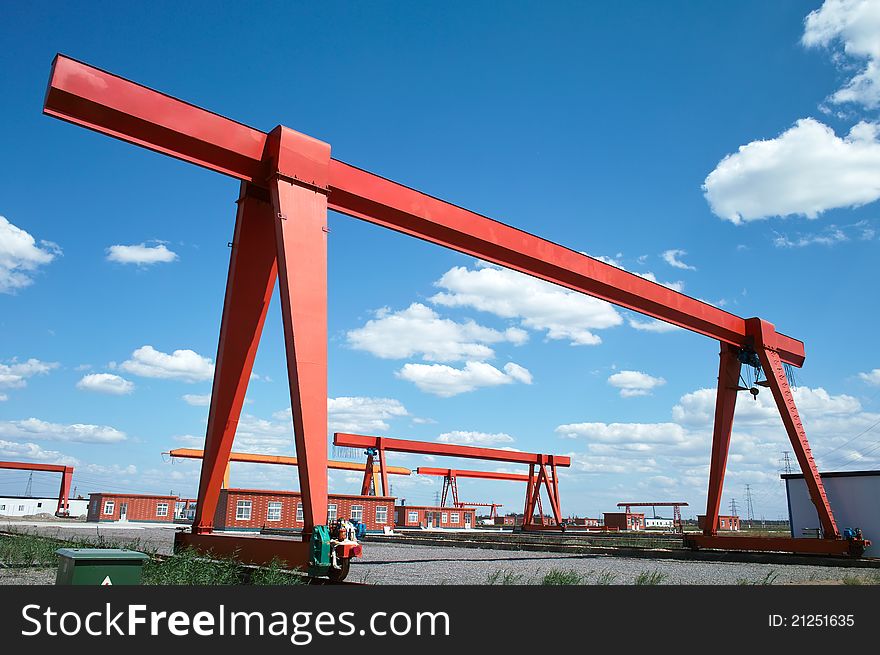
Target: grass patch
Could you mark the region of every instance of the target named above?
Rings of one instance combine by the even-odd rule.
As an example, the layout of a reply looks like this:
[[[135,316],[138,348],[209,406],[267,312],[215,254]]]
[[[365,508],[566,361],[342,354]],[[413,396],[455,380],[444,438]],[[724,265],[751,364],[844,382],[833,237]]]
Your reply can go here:
[[[767,573],[763,579],[751,580],[744,578],[738,578],[736,582],[737,585],[773,585],[779,575],[774,571],[772,570]]]
[[[652,571],[641,571],[636,577],[634,583],[636,585],[660,585],[668,576],[664,573],[657,570]]]
[[[502,570],[497,570],[488,574],[486,584],[489,585],[514,585],[522,583],[522,575],[513,573],[512,571]]]
[[[541,582],[542,585],[577,585],[584,584],[585,580],[585,576],[571,569],[566,571],[555,569],[551,569],[544,576]]]
[[[605,586],[614,584],[617,577],[617,573],[606,571],[598,574],[595,583],[596,585]]]

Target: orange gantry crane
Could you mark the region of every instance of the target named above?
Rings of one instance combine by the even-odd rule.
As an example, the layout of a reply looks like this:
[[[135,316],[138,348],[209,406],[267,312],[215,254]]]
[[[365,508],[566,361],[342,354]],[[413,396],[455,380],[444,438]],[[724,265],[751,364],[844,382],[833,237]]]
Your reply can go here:
[[[235,452],[230,452],[229,462],[240,462],[294,466],[299,465],[296,457]],[[384,486],[380,487],[380,483],[384,485],[388,479],[378,475],[370,475],[371,484],[361,491],[361,495],[389,496],[389,489]],[[368,469],[372,470],[374,465],[370,462],[366,464],[342,461],[328,460],[327,469],[362,472]],[[168,451],[166,454],[173,458],[192,459],[203,459],[205,451],[198,449],[180,448]],[[388,468],[388,474],[409,476],[412,471],[405,467],[393,466]],[[229,488],[229,467],[227,466],[223,481],[223,488]]]
[[[3,461],[0,464],[0,469],[5,469],[62,473],[61,482],[55,515],[61,517],[65,517],[69,516],[69,494],[74,467],[70,466],[36,463]]]
[[[330,549],[345,561],[361,550],[347,543],[333,543],[327,523],[327,235],[330,210],[445,247],[694,332],[719,342],[720,356],[704,535],[687,536],[692,548],[761,549],[832,554],[862,554],[866,540],[844,537],[837,526],[786,376],[785,365],[804,366],[805,345],[759,317],[744,318],[591,257],[333,158],[329,144],[279,125],[267,133],[59,54],[54,60],[42,111],[46,114],[231,177],[241,182],[206,434],[197,508],[192,533],[177,533],[175,544],[230,554],[259,563],[278,557],[294,566],[307,566],[311,575],[332,575]],[[295,442],[304,512],[303,543],[213,534],[213,518],[258,345],[276,280],[279,286]],[[744,365],[764,374],[804,477],[822,529],[822,539],[718,537],[718,518],[741,370]],[[319,86],[312,80],[301,87],[320,101]]]

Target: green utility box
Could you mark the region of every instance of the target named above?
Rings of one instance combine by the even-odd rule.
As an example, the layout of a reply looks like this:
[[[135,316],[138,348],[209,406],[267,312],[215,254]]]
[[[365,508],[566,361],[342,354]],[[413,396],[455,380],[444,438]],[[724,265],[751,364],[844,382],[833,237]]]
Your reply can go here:
[[[63,548],[56,551],[60,558],[55,585],[141,585],[143,564],[149,557],[145,554],[131,550],[119,549],[87,549]]]

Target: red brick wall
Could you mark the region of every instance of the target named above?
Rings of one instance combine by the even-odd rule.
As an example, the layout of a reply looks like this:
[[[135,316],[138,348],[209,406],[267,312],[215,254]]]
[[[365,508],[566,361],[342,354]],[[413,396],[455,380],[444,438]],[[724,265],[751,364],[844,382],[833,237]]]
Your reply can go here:
[[[638,529],[644,529],[644,514],[638,513],[632,513],[617,512],[613,513],[604,513],[604,526],[610,528],[616,528],[620,530],[628,530],[632,529],[631,520],[634,519],[637,521]]]
[[[174,510],[177,497],[173,496],[157,496],[122,494],[94,493],[90,497],[87,519],[88,522],[111,521],[119,521],[121,517],[121,508],[123,504],[127,505],[126,520],[134,522],[163,522],[172,523],[174,519]],[[157,516],[157,506],[161,503],[167,504],[167,514],[163,516]],[[112,513],[104,514],[105,502],[113,501]]]
[[[719,515],[718,531],[740,530],[740,518],[737,516]],[[699,529],[704,529],[705,519],[705,515],[698,515],[697,520]]]
[[[301,529],[304,523],[297,519],[297,507],[301,501],[300,493],[296,492],[257,490],[230,489],[221,491],[214,523],[215,528],[219,530],[250,530],[257,531],[263,528],[286,530]],[[336,506],[336,518],[352,518],[352,507],[357,506],[363,507],[360,521],[364,523],[368,531],[382,531],[385,526],[393,527],[394,497],[385,497],[346,495],[329,495],[328,506]],[[236,519],[238,501],[250,501],[250,519]],[[269,502],[281,502],[280,520],[268,520]],[[381,514],[377,517],[377,507],[385,507],[385,521],[381,522]]]
[[[435,519],[433,523],[433,528],[465,528],[468,521],[471,527],[475,527],[475,510],[463,508],[412,506],[397,506],[395,512],[395,526],[400,527],[411,527],[428,526],[428,515],[432,514]],[[457,515],[458,520],[453,522],[453,515]],[[443,515],[446,515],[446,522],[443,521]],[[438,513],[440,521],[435,520]],[[415,512],[415,517],[410,515]]]

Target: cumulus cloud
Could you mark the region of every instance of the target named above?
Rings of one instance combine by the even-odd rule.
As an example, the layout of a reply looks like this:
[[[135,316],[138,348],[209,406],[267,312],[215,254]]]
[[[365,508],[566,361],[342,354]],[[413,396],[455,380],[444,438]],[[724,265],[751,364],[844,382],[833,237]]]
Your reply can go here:
[[[178,255],[167,248],[165,244],[159,243],[152,245],[143,243],[134,245],[114,245],[107,248],[107,260],[125,264],[135,264],[141,266],[146,266],[158,263],[169,263],[178,259]]]
[[[30,358],[24,362],[19,362],[15,360],[11,360],[8,364],[0,364],[0,388],[22,388],[26,386],[28,378],[38,375],[45,375],[50,371],[59,367],[59,363],[55,362],[44,362],[34,358]]]
[[[0,439],[0,456],[16,460],[33,461],[69,466],[79,466],[79,461],[75,458],[53,450],[46,450],[37,444],[30,442],[23,443],[8,441]]]
[[[432,309],[420,303],[413,303],[407,309],[395,312],[385,309],[377,311],[375,318],[370,320],[362,327],[348,332],[347,339],[352,347],[385,359],[400,359],[420,355],[426,361],[450,362],[467,359],[476,360],[488,359],[494,356],[494,351],[486,344],[509,342],[519,346],[529,338],[526,332],[517,328],[510,328],[503,332],[479,325],[473,321],[459,323],[449,319],[443,319]]]
[[[509,384],[516,382],[531,384],[532,376],[528,370],[512,362],[507,364],[500,370],[487,363],[468,361],[462,369],[440,364],[429,365],[407,363],[395,374],[400,378],[413,383],[422,391],[443,397],[449,397],[481,388]]]
[[[8,400],[8,395],[1,393],[0,394],[0,402],[3,402]]]
[[[32,274],[41,266],[48,264],[57,256],[61,254],[61,250],[58,245],[48,241],[41,241],[39,247],[33,236],[24,230],[14,225],[5,217],[0,214],[0,293],[12,293],[33,283]]]
[[[665,384],[665,379],[661,377],[655,377],[643,372],[626,370],[611,375],[607,380],[610,385],[618,388],[621,396],[625,398],[650,395],[654,389]]]
[[[661,256],[667,264],[675,268],[686,270],[696,270],[696,267],[686,264],[681,258],[688,253],[681,249],[671,249],[663,252]]]
[[[328,399],[328,418],[331,431],[351,432],[368,434],[386,432],[390,427],[388,421],[397,418],[408,416],[408,412],[402,403],[396,399],[386,398],[360,397],[338,397]]]
[[[514,438],[506,433],[489,433],[473,431],[452,431],[440,434],[436,439],[438,442],[462,445],[485,446],[494,446],[499,444],[510,443],[514,442]]]
[[[645,331],[658,333],[662,333],[674,331],[681,329],[677,326],[666,322],[651,318],[643,319],[639,319],[631,317],[627,319],[628,324],[634,329],[641,331]]]
[[[181,397],[186,403],[192,406],[209,406],[211,399],[211,394],[185,394]]]
[[[612,305],[604,301],[571,291],[518,272],[490,265],[484,265],[474,270],[463,267],[455,267],[446,272],[434,285],[445,290],[431,297],[431,303],[449,307],[471,307],[503,318],[518,320],[524,328],[546,332],[547,338],[568,341],[573,345],[595,345],[601,343],[601,338],[593,331],[614,327],[622,323],[622,318]]]
[[[75,385],[78,389],[114,395],[123,395],[130,394],[134,391],[135,387],[134,383],[114,374],[103,373],[86,375]]]
[[[409,413],[401,402],[395,399],[378,397],[344,397],[328,398],[328,422],[330,431],[373,434],[387,432],[390,428],[389,421],[398,418],[409,416]],[[280,421],[290,422],[292,414],[289,408],[273,413],[273,418]]]
[[[859,373],[859,378],[865,382],[873,386],[880,386],[880,367],[869,372],[863,372]]]
[[[150,345],[146,345],[133,351],[131,358],[120,365],[120,369],[138,376],[165,379],[174,379],[192,383],[213,378],[214,365],[212,360],[188,349],[176,350],[169,354],[157,350]]]
[[[61,424],[48,422],[35,418],[29,418],[24,420],[10,421],[0,421],[0,436],[14,439],[23,438],[41,440],[86,443],[116,443],[127,439],[125,433],[110,426],[87,424]]]
[[[776,216],[799,215],[815,218],[828,209],[865,205],[880,198],[880,142],[878,138],[878,124],[861,122],[854,126],[845,138],[838,137],[830,127],[812,118],[803,118],[776,138],[756,141],[740,147],[737,152],[726,156],[707,177],[702,188],[714,214],[735,224]]]
[[[811,12],[805,19],[805,30],[801,40],[805,47],[842,47],[843,53],[835,49],[834,60],[846,70],[852,70],[854,60],[859,62],[859,71],[828,99],[833,104],[854,103],[872,109],[880,108],[880,5],[874,0],[826,0],[820,8]]]

